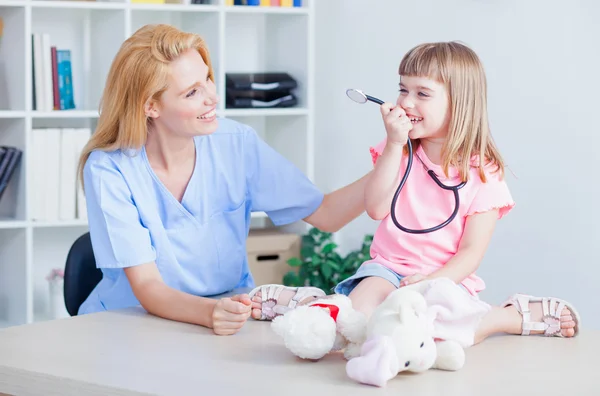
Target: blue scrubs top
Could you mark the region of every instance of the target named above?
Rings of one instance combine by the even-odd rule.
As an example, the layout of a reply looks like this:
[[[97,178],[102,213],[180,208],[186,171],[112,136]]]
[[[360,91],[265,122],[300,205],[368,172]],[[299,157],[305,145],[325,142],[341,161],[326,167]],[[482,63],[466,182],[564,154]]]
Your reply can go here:
[[[134,151],[92,152],[84,167],[84,179],[90,234],[97,266],[102,269],[103,278],[79,309],[80,314],[123,308],[140,304],[133,293],[123,268],[155,261],[165,283],[176,289],[199,296],[208,296],[223,293],[239,287],[254,287],[254,281],[247,262],[246,241],[252,211],[265,211],[275,225],[283,225],[303,219],[314,212],[322,202],[323,195],[300,170],[260,139],[252,128],[229,119],[219,119],[218,130],[211,135],[196,137],[196,165],[181,203],[170,193],[152,170],[144,148]]]

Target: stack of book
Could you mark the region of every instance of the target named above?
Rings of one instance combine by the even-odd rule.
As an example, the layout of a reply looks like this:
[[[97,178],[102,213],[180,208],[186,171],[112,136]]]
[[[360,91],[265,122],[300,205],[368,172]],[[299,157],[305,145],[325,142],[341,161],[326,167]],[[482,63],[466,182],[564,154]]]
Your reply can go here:
[[[229,6],[236,5],[250,6],[285,7],[302,7],[302,0],[226,0],[226,5],[231,5]]]
[[[66,221],[80,219],[87,219],[87,209],[83,192],[77,172],[79,157],[91,134],[91,128],[37,128],[32,130],[29,154],[32,158],[31,182],[32,194],[32,220],[37,221]]]
[[[226,106],[229,108],[266,108],[291,107],[297,105],[297,99],[293,91],[297,86],[296,80],[286,73],[282,72],[275,72],[273,73],[226,73]]]
[[[21,160],[22,156],[22,151],[16,147],[8,146],[1,146],[0,149],[0,201],[14,173],[16,168],[19,164]]]
[[[34,33],[32,36],[32,68],[33,82],[32,86],[33,110],[42,111],[75,109],[71,65],[71,51],[67,49],[59,49],[55,46],[51,46],[49,33]]]

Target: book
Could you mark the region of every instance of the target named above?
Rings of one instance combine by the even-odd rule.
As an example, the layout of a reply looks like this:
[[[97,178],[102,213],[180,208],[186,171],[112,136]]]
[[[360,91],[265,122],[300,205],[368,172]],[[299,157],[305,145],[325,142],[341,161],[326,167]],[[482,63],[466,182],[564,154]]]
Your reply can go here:
[[[49,111],[53,110],[53,97],[52,74],[52,60],[50,40],[50,35],[47,33],[42,33],[42,57],[43,80],[44,86],[43,93],[44,111]]]
[[[32,213],[31,218],[35,221],[66,221],[87,218],[87,210],[85,198],[77,172],[78,163],[81,152],[91,136],[91,128],[34,128],[31,132],[31,146],[28,152],[32,159],[32,171],[31,188],[32,194],[31,207]]]
[[[35,90],[33,96],[35,100],[33,104],[34,109],[38,111],[46,111],[45,104],[44,99],[45,95],[44,90],[45,87],[43,65],[44,67],[43,59],[42,38],[41,34],[36,33],[32,35],[33,61],[34,84]]]
[[[64,128],[61,130],[60,145],[59,186],[59,220],[74,220],[76,217],[77,175],[78,154],[76,148],[77,129],[73,128]]]
[[[16,168],[19,164],[21,160],[22,155],[22,151],[15,147],[3,147],[5,150],[1,160],[0,161],[0,199],[1,199],[8,185],[11,180],[13,175]]]
[[[74,109],[75,105],[73,91],[71,64],[71,51],[69,50],[59,49],[61,50],[57,50],[57,64],[60,100],[60,110]]]
[[[53,104],[53,110],[60,110],[60,96],[58,80],[57,57],[57,50],[56,46],[51,46],[51,62],[52,70]]]

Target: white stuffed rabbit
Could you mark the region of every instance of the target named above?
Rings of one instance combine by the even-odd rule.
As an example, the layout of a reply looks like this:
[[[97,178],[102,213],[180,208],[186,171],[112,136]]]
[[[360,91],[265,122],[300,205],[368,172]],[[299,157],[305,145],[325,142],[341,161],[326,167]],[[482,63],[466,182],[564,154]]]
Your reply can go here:
[[[458,370],[464,365],[465,355],[463,347],[455,341],[434,341],[432,323],[426,316],[427,305],[425,299],[418,289],[409,287],[403,287],[392,292],[376,309],[369,319],[367,327],[366,340],[361,349],[361,355],[350,359],[347,364],[346,370],[349,377],[361,383],[377,386],[383,386],[401,371],[422,372],[432,368],[447,370]]]

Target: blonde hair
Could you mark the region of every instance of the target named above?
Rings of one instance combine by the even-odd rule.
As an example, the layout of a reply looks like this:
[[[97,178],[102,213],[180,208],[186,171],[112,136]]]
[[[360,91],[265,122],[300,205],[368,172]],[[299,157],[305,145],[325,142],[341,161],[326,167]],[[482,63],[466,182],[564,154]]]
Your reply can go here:
[[[411,49],[403,58],[399,67],[399,75],[406,76],[425,77],[444,84],[448,91],[450,103],[450,120],[447,138],[443,150],[442,166],[447,176],[449,166],[457,168],[462,181],[468,180],[473,155],[479,155],[479,175],[482,181],[486,181],[484,170],[485,164],[492,164],[504,175],[504,162],[492,138],[489,126],[487,110],[487,85],[483,65],[473,50],[458,42],[438,42],[421,44]]]
[[[109,72],[100,104],[100,114],[96,130],[84,148],[80,157],[78,174],[83,186],[83,170],[90,153],[95,150],[112,151],[118,149],[139,149],[145,144],[149,122],[145,114],[145,105],[149,99],[158,101],[163,92],[167,89],[170,63],[187,50],[197,50],[209,68],[209,78],[214,81],[214,77],[208,48],[205,42],[199,35],[183,32],[169,25],[158,24],[143,26],[124,42],[116,55]]]

